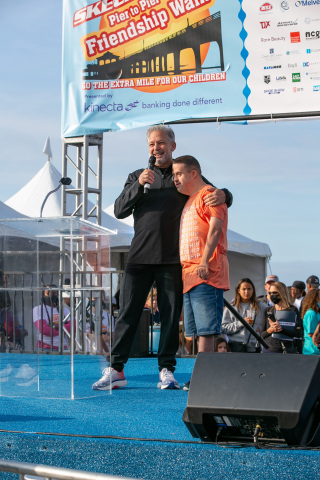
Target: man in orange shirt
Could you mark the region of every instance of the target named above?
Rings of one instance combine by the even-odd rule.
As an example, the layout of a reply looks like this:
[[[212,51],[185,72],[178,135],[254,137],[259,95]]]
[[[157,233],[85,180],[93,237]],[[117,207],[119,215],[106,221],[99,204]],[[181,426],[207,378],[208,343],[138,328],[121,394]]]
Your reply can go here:
[[[173,177],[176,188],[180,193],[190,196],[183,210],[180,225],[180,259],[182,267],[183,289],[184,296],[183,300],[185,331],[186,336],[198,335],[198,352],[212,352],[214,348],[214,336],[220,334],[223,311],[223,292],[230,289],[229,280],[229,268],[226,254],[227,250],[227,222],[228,216],[226,204],[216,207],[207,207],[203,200],[209,187],[203,180],[199,163],[194,157],[186,155],[173,160]],[[189,382],[184,387],[185,391],[189,389]]]

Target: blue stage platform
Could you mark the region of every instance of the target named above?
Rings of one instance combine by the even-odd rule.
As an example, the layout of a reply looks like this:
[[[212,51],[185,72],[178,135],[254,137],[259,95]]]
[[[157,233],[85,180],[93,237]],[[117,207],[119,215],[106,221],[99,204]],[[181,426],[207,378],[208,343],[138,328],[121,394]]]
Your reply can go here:
[[[92,391],[91,385],[100,375],[101,369],[105,364],[98,356],[75,356],[75,387],[76,399],[70,400],[69,356],[45,355],[40,356],[40,392],[36,384],[15,388],[16,374],[19,364],[37,365],[38,356],[11,354],[6,361],[12,368],[10,375],[1,384],[1,394],[0,401],[1,410],[0,437],[0,456],[4,459],[58,466],[144,479],[164,480],[253,479],[260,478],[269,480],[320,478],[320,452],[314,450],[292,449],[274,449],[247,447],[233,448],[201,443],[193,439],[182,421],[182,415],[187,402],[187,391],[157,390],[158,374],[156,358],[130,359],[125,371],[129,386],[111,392]],[[190,378],[194,363],[194,359],[178,359],[175,376],[181,385]],[[16,475],[0,472],[0,479],[16,479]],[[3,356],[1,369],[5,368]]]

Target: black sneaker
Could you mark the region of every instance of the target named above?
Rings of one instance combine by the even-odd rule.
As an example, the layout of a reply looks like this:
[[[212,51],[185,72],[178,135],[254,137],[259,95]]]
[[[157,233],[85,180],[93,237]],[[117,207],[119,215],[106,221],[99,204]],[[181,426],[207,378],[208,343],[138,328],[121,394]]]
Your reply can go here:
[[[189,391],[190,385],[190,380],[183,385],[183,390],[188,391]]]

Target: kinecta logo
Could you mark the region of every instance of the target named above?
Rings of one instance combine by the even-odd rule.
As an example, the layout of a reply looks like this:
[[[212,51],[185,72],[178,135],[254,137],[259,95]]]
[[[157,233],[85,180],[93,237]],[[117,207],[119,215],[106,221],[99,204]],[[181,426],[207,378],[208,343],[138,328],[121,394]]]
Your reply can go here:
[[[314,31],[310,32],[305,32],[305,36],[307,40],[312,39],[319,39],[320,37],[320,31]]]
[[[302,0],[300,1],[296,1],[295,4],[296,7],[305,6],[309,6],[318,5],[320,4],[320,0]]]
[[[100,112],[111,111],[121,111],[125,109],[125,111],[129,111],[133,108],[137,107],[139,101],[135,101],[130,103],[126,106],[120,103],[117,103],[113,102],[106,105],[107,104],[91,104],[93,103],[88,104],[84,104],[84,113]]]

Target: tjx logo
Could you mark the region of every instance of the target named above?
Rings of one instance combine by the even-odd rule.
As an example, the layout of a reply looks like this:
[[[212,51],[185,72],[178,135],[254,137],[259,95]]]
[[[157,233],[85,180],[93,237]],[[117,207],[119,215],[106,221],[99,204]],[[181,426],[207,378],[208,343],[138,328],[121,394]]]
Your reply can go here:
[[[269,27],[270,25],[270,21],[263,21],[261,22],[260,22],[262,30],[263,29],[265,29]]]

